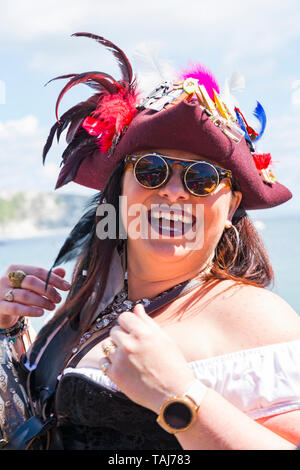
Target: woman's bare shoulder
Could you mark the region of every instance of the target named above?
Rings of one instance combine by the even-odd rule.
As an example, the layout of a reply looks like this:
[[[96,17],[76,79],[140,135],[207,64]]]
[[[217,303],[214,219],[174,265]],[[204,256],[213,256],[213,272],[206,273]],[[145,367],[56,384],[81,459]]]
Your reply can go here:
[[[245,340],[245,347],[288,341],[296,339],[300,339],[300,315],[281,297],[267,288],[262,288],[250,285],[236,283],[230,280],[221,282],[212,290],[215,290],[214,300],[211,305],[217,313],[218,326],[222,328],[227,337],[237,338],[241,341]]]

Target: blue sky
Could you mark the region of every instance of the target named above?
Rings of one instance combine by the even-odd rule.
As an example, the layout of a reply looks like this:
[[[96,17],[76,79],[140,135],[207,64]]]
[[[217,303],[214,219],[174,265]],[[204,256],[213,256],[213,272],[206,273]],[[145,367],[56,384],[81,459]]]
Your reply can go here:
[[[203,63],[214,72],[222,89],[226,79],[230,78],[233,72],[238,71],[245,79],[245,90],[235,95],[241,109],[250,120],[257,100],[261,102],[267,114],[268,126],[260,145],[260,151],[270,152],[275,163],[274,170],[278,180],[289,187],[294,194],[293,200],[273,211],[283,214],[292,211],[299,211],[300,192],[299,188],[300,168],[299,142],[300,136],[300,3],[296,0],[265,0],[246,2],[229,0],[201,1],[153,0],[147,3],[134,0],[99,0],[27,1],[16,0],[12,2],[1,2],[0,55],[0,190],[53,190],[58,172],[63,143],[52,148],[44,168],[41,162],[42,149],[50,128],[55,120],[54,108],[57,95],[65,82],[59,81],[44,86],[47,81],[58,75],[93,70],[105,71],[118,77],[118,70],[112,56],[99,45],[85,38],[70,38],[71,34],[78,31],[86,31],[105,36],[117,44],[124,50],[139,72],[134,52],[146,42],[151,50],[159,51],[162,69],[167,58],[175,68],[184,67],[191,60]],[[61,112],[91,93],[86,86],[70,92],[62,102]],[[58,191],[93,193],[74,184]]]

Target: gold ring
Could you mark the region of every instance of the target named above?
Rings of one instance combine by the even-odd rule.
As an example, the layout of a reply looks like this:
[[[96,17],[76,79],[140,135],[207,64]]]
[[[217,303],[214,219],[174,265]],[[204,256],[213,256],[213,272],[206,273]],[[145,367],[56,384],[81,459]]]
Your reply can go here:
[[[23,281],[26,276],[26,274],[25,272],[21,270],[16,270],[18,271],[13,271],[8,273],[8,277],[10,280],[12,287],[17,288],[21,288],[22,281]]]
[[[14,298],[13,289],[11,289],[5,293],[4,298],[6,301],[10,302],[14,302]]]
[[[102,364],[101,369],[104,375],[107,375],[107,370],[110,364],[108,363],[110,362],[105,362],[107,363]]]
[[[109,359],[109,357],[111,350],[115,350],[116,348],[116,346],[112,341],[111,344],[107,344],[102,346],[103,351],[106,357]]]

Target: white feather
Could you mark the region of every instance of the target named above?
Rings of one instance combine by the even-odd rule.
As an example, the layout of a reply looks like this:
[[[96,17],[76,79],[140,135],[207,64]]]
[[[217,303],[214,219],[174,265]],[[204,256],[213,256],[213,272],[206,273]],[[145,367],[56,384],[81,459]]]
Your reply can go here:
[[[239,107],[239,103],[235,96],[233,96],[234,93],[238,93],[244,91],[246,87],[246,83],[245,78],[237,68],[231,75],[230,80],[226,79],[224,87],[222,94],[222,98],[230,112],[234,117],[235,115],[234,107]]]
[[[239,107],[238,101],[236,99],[231,93],[231,92],[228,79],[226,79],[225,82],[224,87],[222,91],[221,96],[222,100],[223,100],[232,116],[235,116],[235,112],[234,109],[235,107]]]
[[[146,95],[150,93],[157,85],[164,81],[172,81],[176,79],[176,71],[171,61],[169,60],[160,58],[161,43],[153,42],[151,43],[140,43],[135,49],[133,53],[133,61],[135,65],[136,74],[138,83],[141,90]]]
[[[229,84],[230,90],[232,93],[236,92],[240,92],[244,91],[246,87],[246,83],[244,75],[242,75],[240,71],[236,69],[232,74],[230,80]]]

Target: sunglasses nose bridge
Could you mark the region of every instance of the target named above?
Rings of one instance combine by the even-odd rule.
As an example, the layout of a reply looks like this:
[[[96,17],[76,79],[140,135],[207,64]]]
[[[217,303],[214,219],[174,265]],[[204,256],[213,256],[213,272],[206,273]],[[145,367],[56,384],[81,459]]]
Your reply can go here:
[[[185,176],[191,164],[190,162],[185,162],[181,160],[176,161],[178,160],[170,159],[165,157],[164,159],[167,165],[168,169],[168,176],[166,182],[168,182],[172,176],[173,174],[177,174],[180,179],[181,177],[181,180],[183,187],[187,190],[185,182]]]
[[[185,170],[184,172],[182,166],[179,161],[176,165],[177,169],[173,164],[172,166],[168,165],[169,169],[168,176],[166,180],[163,185],[161,185],[158,189],[160,196],[167,198],[171,201],[174,202],[179,199],[181,200],[185,199],[187,200],[190,196],[190,194],[186,187],[184,180],[184,176]]]
[[[188,185],[187,181],[188,173],[191,167],[198,162],[185,161],[179,160],[179,161],[172,159],[168,159],[164,158],[167,163],[169,171],[169,176],[168,174],[167,182],[169,181],[172,176],[174,170],[175,170],[175,174],[181,179],[181,183],[182,187],[187,194],[188,196],[193,195],[199,196],[200,195],[194,193],[193,191]]]

